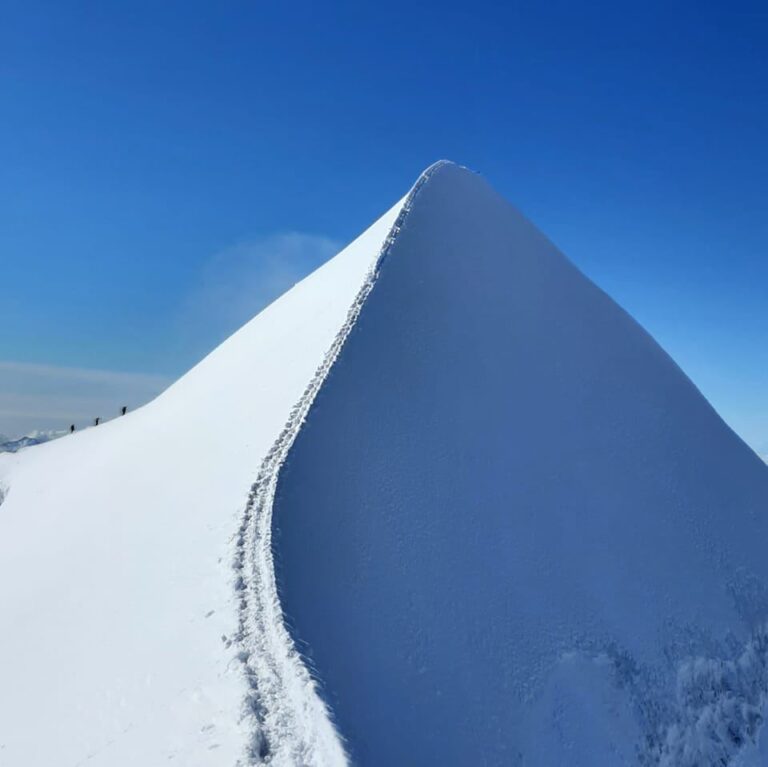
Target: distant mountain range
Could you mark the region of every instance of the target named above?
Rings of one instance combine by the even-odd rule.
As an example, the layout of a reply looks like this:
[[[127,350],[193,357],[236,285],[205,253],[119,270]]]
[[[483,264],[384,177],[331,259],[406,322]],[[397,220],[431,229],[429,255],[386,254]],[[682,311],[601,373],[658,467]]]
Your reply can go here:
[[[34,431],[27,435],[16,438],[11,438],[4,435],[0,434],[0,453],[7,452],[14,453],[21,449],[26,447],[43,443],[64,435],[67,432],[58,430],[50,430],[46,431]]]

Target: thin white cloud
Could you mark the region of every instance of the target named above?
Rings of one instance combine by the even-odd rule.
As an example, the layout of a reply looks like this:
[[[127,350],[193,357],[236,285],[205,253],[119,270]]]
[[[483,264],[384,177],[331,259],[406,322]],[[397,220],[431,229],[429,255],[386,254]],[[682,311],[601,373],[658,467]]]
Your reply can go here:
[[[342,247],[340,243],[322,235],[289,232],[254,238],[237,244],[214,255],[202,269],[196,288],[189,295],[182,308],[179,325],[188,345],[195,348],[198,354],[203,354],[240,327],[296,283],[337,253]]]
[[[117,414],[121,406],[126,405],[132,409],[152,399],[170,384],[171,380],[163,376],[4,361],[0,361],[0,433],[13,437],[39,429],[43,430],[65,428],[71,423],[81,426],[97,416],[107,418]]]
[[[196,286],[183,302],[177,328],[179,347],[191,359],[200,358],[293,285],[341,250],[341,244],[326,236],[291,232],[249,239],[215,254],[202,269]],[[173,381],[163,376],[4,361],[0,361],[0,434],[16,436],[35,430],[67,428],[71,422],[79,426],[91,422],[94,417],[108,418],[118,413],[121,406],[126,405],[132,409],[152,399]]]
[[[191,358],[201,358],[219,343],[293,285],[341,250],[341,244],[326,236],[289,232],[250,239],[215,254],[202,269],[195,289],[188,295],[181,308],[177,330],[179,346]],[[0,433],[12,437],[38,430],[67,428],[71,422],[79,426],[89,422],[96,416],[107,418],[118,413],[123,404],[132,409],[152,399],[173,381],[163,376],[4,361],[0,361]]]

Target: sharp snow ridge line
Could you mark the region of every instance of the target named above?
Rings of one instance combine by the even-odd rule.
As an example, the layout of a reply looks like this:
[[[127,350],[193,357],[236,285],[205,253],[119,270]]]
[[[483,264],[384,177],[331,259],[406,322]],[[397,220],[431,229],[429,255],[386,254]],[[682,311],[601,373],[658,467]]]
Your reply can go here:
[[[279,473],[314,400],[357,320],[364,304],[375,284],[382,264],[390,252],[419,192],[431,177],[449,162],[439,161],[425,170],[412,188],[348,312],[347,317],[317,371],[291,412],[287,423],[262,463],[256,480],[251,489],[237,537],[234,560],[235,584],[239,601],[239,627],[235,639],[247,686],[244,716],[251,728],[251,736],[242,765],[266,764],[329,767],[347,764],[348,760],[340,737],[332,724],[330,714],[318,693],[316,684],[294,644],[285,625],[277,592],[271,543],[273,506]]]

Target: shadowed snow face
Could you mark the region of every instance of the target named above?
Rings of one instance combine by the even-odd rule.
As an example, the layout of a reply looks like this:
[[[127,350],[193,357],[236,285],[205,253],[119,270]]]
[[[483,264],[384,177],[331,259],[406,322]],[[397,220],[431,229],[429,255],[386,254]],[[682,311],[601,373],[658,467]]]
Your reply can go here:
[[[638,325],[564,259],[539,233],[474,175],[449,167],[436,174],[416,203],[280,474],[274,516],[281,602],[300,647],[304,647],[355,762],[367,765],[418,764],[595,764],[615,746],[626,753],[672,729],[685,718],[675,697],[676,674],[690,656],[728,665],[748,644],[752,631],[768,617],[768,602],[761,597],[768,579],[764,542],[768,537],[768,470],[726,426],[671,360]],[[584,731],[575,762],[568,732]],[[546,755],[529,737],[535,731],[550,744]]]

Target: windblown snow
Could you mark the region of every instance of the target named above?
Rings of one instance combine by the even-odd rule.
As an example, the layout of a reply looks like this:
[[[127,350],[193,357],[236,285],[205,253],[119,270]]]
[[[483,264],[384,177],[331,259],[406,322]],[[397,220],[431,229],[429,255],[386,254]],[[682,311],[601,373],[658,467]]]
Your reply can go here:
[[[410,193],[335,258],[272,304],[148,406],[111,422],[0,458],[0,605],[6,630],[0,633],[0,764],[125,767],[139,765],[468,765],[760,765],[768,760],[763,724],[768,708],[768,468],[734,435],[655,342],[474,173],[439,162],[423,173]]]

